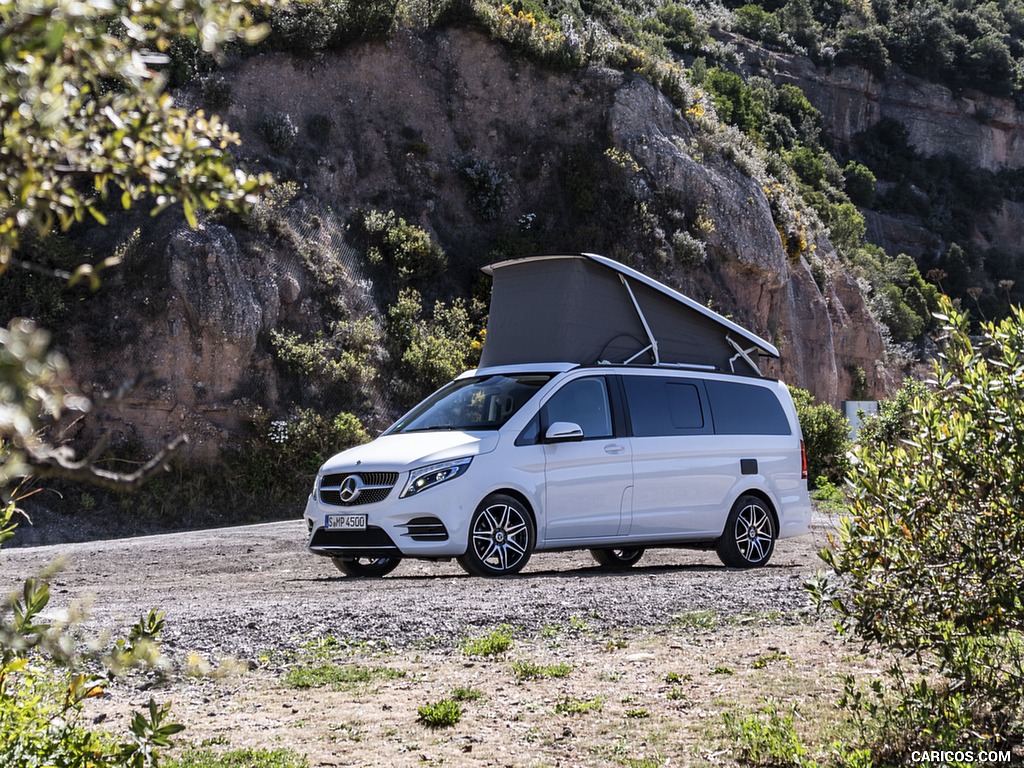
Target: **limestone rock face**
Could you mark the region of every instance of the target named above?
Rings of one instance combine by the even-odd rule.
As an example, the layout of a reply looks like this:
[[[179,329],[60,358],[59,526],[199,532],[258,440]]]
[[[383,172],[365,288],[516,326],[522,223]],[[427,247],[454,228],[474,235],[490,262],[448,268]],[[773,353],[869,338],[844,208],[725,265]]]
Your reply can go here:
[[[174,221],[147,235],[144,288],[96,306],[114,321],[101,343],[77,330],[73,362],[95,392],[116,387],[115,366],[148,372],[148,382],[104,410],[104,426],[138,440],[152,450],[181,431],[192,436],[192,456],[211,460],[238,441],[254,407],[286,408],[305,384],[277,364],[267,337],[282,326],[314,333],[327,325],[317,314],[326,294],[352,316],[384,314],[382,289],[361,273],[357,256],[338,234],[354,210],[392,210],[429,231],[448,253],[447,273],[422,288],[428,300],[469,290],[503,238],[527,238],[538,251],[594,251],[626,262],[725,314],[780,347],[783,357],[767,371],[832,403],[849,396],[851,369],[863,368],[873,394],[881,395],[889,383],[877,368],[884,355],[882,337],[856,285],[840,273],[819,287],[805,261],[787,256],[764,188],[721,153],[699,151],[687,119],[642,78],[604,69],[558,74],[533,66],[475,31],[432,32],[429,40],[409,33],[308,61],[277,54],[248,57],[227,72],[232,94],[227,122],[242,135],[245,158],[295,180],[294,232],[327,245],[339,283],[326,286],[296,241],[274,234],[254,249],[251,234],[210,222],[195,230]],[[695,262],[677,259],[657,217],[642,216],[649,208],[701,221],[706,260]],[[267,116],[285,117],[300,130],[291,149],[270,148],[258,126]],[[602,174],[617,171],[605,158],[609,151],[631,158],[619,189],[610,189]],[[466,182],[466,163],[485,169],[494,188],[489,198]],[[826,239],[818,239],[818,256],[827,263],[837,261]],[[599,196],[608,192],[625,201],[621,210]],[[607,222],[591,211],[607,211]]]
[[[100,426],[152,451],[182,432],[190,437],[189,455],[197,459],[215,459],[241,429],[253,406],[246,390],[274,394],[275,378],[266,351],[260,348],[259,335],[276,324],[280,308],[278,287],[268,272],[245,266],[235,237],[224,225],[202,224],[195,231],[182,223],[166,234],[146,276],[143,302],[118,299],[116,285],[100,299],[111,304],[119,325],[115,339],[99,345],[86,339],[84,330],[76,332],[81,341],[72,352],[74,367],[93,394],[118,390],[129,376],[140,372],[141,380],[120,398],[100,407]]]
[[[971,165],[994,171],[1024,166],[1024,116],[1012,100],[971,91],[956,94],[946,87],[902,72],[894,66],[882,82],[860,67],[819,68],[806,58],[783,54],[772,54],[778,83],[788,82],[799,86],[823,116],[827,133],[838,146],[849,146],[854,136],[886,118],[901,122],[908,130],[910,143],[923,155],[953,154]]]
[[[732,165],[696,161],[687,150],[685,139],[690,131],[663,96],[643,81],[637,79],[618,87],[609,117],[609,132],[616,146],[625,146],[659,183],[661,195],[672,195],[691,208],[700,208],[716,225],[707,237],[708,269],[699,277],[676,269],[669,272],[668,281],[692,294],[712,293],[719,309],[781,348],[781,369],[773,372],[792,384],[807,389],[823,401],[835,403],[849,396],[853,369],[862,369],[872,390],[882,394],[889,384],[878,365],[884,358],[884,346],[878,326],[872,318],[855,283],[841,271],[822,293],[803,258],[791,263],[784,249],[765,193],[757,182]],[[820,241],[825,258],[836,259],[827,240]]]

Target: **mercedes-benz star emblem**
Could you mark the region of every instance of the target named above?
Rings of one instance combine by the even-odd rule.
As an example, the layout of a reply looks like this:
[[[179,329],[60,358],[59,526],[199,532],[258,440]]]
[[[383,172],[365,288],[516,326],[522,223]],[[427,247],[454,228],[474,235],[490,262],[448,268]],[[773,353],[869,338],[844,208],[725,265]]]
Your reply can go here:
[[[349,475],[343,482],[340,488],[340,497],[342,502],[347,504],[356,500],[362,492],[364,485],[361,479],[358,475]]]

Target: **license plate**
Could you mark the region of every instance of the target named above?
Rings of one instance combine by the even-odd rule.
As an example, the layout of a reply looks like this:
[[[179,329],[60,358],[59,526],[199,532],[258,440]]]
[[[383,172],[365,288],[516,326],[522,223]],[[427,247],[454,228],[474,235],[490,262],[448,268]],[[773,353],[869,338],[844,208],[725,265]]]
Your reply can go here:
[[[360,514],[358,515],[326,515],[325,528],[329,530],[365,530],[367,527],[367,514]]]

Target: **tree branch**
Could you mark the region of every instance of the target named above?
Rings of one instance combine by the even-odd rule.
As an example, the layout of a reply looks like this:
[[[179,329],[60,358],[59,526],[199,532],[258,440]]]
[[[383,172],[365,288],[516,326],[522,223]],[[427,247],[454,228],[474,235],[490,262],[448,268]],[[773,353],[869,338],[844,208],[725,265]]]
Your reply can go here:
[[[87,484],[115,491],[128,491],[137,489],[150,477],[165,470],[170,459],[180,448],[188,443],[188,437],[180,434],[142,466],[131,473],[120,473],[102,469],[94,464],[94,451],[82,461],[74,461],[67,450],[53,449],[38,453],[30,453],[26,458],[30,476],[38,479],[59,478]]]

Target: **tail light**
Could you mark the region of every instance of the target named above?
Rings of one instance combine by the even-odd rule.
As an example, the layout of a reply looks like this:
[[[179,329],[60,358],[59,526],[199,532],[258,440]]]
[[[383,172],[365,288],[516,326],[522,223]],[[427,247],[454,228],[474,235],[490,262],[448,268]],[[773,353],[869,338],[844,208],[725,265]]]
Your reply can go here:
[[[800,440],[801,466],[801,479],[807,480],[808,476],[808,465],[804,440]]]

